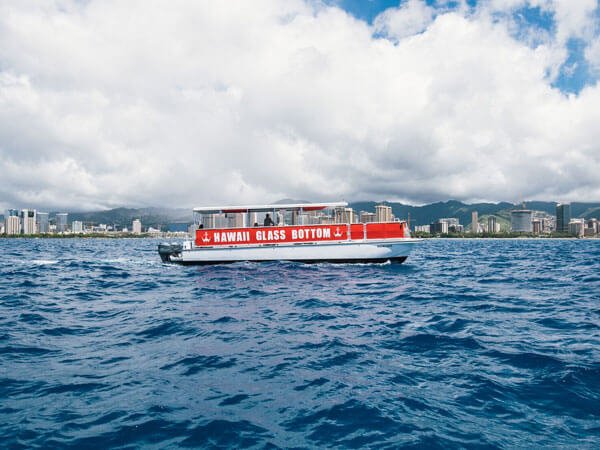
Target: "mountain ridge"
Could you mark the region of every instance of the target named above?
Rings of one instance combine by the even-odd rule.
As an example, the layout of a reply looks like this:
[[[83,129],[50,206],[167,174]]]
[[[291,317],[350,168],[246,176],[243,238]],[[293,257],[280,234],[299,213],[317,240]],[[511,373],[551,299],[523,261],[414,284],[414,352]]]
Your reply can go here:
[[[449,217],[457,217],[462,225],[469,225],[471,221],[471,213],[476,210],[481,220],[482,216],[496,215],[510,220],[510,210],[522,208],[521,204],[514,204],[507,202],[500,202],[496,203],[486,202],[469,204],[456,200],[446,200],[418,206],[410,205],[398,202],[380,201],[365,201],[349,202],[349,206],[353,208],[356,212],[365,211],[373,212],[377,204],[384,204],[392,207],[393,214],[400,219],[407,220],[410,214],[410,226],[421,225],[427,225],[440,218]],[[192,208],[180,208],[152,207],[136,208],[120,207],[102,211],[76,212],[69,212],[69,222],[76,220],[89,223],[103,223],[120,227],[130,227],[133,219],[140,219],[144,227],[164,228],[173,223],[192,223]],[[600,203],[571,202],[571,216],[589,219],[593,217],[600,218]],[[525,203],[527,209],[543,211],[551,215],[555,214],[557,202],[531,201]],[[274,203],[292,202],[289,198]],[[57,213],[51,212],[51,218]]]

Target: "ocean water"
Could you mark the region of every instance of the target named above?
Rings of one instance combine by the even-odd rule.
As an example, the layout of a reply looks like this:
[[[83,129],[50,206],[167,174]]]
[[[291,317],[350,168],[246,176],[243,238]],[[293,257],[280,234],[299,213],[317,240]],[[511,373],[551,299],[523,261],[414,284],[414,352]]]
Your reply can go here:
[[[326,448],[600,448],[600,240],[426,240],[403,265],[351,265],[275,263],[190,267],[161,264],[156,251],[157,241],[146,239],[0,239],[0,448]]]

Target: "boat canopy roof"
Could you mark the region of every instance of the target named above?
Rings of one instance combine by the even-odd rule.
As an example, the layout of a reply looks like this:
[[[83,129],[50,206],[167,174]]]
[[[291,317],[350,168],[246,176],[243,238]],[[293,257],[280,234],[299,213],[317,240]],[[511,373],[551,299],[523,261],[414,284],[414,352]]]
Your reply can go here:
[[[314,211],[348,206],[347,202],[334,202],[332,203],[309,203],[287,204],[248,205],[232,206],[219,206],[199,207],[193,208],[195,213],[209,214],[228,213],[270,212],[277,210],[291,210]]]

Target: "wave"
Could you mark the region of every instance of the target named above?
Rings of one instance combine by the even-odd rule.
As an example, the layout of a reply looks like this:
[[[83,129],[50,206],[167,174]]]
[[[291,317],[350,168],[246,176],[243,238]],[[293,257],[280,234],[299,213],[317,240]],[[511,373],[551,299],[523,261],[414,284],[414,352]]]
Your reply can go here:
[[[224,266],[186,267],[161,264],[154,240],[0,240],[0,251],[9,256],[0,267],[0,436],[3,448],[179,448],[184,447],[337,448],[600,448],[600,366],[598,284],[600,242],[546,241],[427,240],[404,265],[372,266],[283,263],[241,263]]]
[[[193,375],[201,371],[219,369],[232,367],[236,365],[236,358],[225,358],[213,355],[208,356],[206,355],[198,355],[196,356],[184,358],[174,363],[167,364],[161,367],[161,370],[167,370],[178,367],[185,369],[182,374],[186,376]]]

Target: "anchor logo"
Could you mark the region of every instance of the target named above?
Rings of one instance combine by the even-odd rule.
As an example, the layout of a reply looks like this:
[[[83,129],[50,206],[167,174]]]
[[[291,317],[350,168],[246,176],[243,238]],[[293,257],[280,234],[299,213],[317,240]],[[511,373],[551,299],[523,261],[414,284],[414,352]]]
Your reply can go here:
[[[340,231],[339,225],[337,228],[336,226],[336,232],[335,230],[334,236],[339,238],[340,236],[341,238],[342,234]]]
[[[202,240],[205,244],[206,243],[210,242],[210,237],[209,239],[208,234],[209,233],[205,232],[203,237]]]

